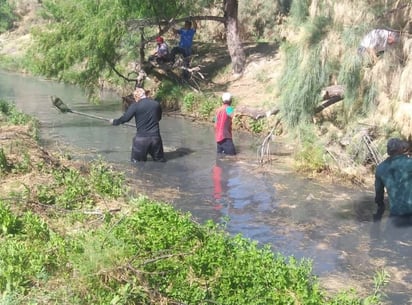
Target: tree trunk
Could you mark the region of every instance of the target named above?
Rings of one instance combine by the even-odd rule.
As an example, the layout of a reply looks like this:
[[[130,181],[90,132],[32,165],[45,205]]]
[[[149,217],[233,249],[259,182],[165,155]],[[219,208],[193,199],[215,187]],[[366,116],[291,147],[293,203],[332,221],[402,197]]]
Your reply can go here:
[[[140,60],[140,66],[143,67],[145,60],[145,50],[144,52],[145,47],[144,36],[144,29],[142,26],[140,29],[140,46],[139,50]]]
[[[224,9],[226,20],[227,44],[232,63],[234,73],[242,73],[244,69],[246,60],[244,51],[240,39],[238,28],[238,0],[224,0]]]

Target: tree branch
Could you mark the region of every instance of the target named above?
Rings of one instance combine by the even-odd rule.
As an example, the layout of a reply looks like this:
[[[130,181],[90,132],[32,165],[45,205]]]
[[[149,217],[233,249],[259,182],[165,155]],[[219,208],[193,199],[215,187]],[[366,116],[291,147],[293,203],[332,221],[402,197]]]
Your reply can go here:
[[[327,100],[317,107],[315,109],[315,113],[321,112],[323,110],[329,106],[330,106],[342,100],[344,98],[341,96],[334,96]]]
[[[168,29],[177,23],[181,22],[194,20],[196,21],[207,20],[219,22],[224,23],[226,22],[226,18],[218,16],[204,15],[202,16],[192,16],[179,18],[175,19],[173,18],[169,20],[158,20],[153,18],[149,19],[137,19],[131,20],[127,22],[127,26],[132,30],[134,30],[141,27],[147,27],[151,26],[160,25],[164,26]]]

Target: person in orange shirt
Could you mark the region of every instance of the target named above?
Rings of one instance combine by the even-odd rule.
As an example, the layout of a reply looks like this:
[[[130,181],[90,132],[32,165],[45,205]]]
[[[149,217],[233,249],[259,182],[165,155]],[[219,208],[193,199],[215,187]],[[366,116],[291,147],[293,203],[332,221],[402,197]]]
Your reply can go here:
[[[231,105],[232,100],[232,96],[229,92],[225,92],[222,96],[222,100],[223,104],[216,112],[215,123],[215,138],[217,145],[217,153],[220,154],[232,155],[236,155],[236,150],[233,142],[232,135],[232,119],[234,111],[233,107]]]

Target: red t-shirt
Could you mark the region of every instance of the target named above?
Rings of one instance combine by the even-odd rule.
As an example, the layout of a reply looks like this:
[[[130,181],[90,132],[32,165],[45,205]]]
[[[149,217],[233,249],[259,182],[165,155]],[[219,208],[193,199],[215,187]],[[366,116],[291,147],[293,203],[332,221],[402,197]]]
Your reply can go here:
[[[219,142],[223,140],[228,138],[232,138],[232,120],[233,108],[227,104],[223,104],[216,112],[215,127],[215,138],[216,142]]]

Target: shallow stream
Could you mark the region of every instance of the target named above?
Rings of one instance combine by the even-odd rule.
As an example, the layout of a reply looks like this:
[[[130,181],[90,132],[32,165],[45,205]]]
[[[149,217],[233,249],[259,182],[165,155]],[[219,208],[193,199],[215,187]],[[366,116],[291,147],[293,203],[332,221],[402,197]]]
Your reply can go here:
[[[65,146],[75,147],[78,151],[78,158],[90,159],[100,157],[116,164],[132,178],[136,179],[136,188],[152,198],[166,201],[182,211],[190,211],[200,223],[210,219],[219,222],[227,222],[227,231],[232,234],[240,233],[263,244],[270,244],[273,251],[299,258],[310,258],[313,262],[313,272],[320,277],[321,284],[330,290],[356,288],[359,292],[372,291],[375,272],[384,269],[391,275],[390,284],[384,289],[388,296],[387,304],[412,304],[412,250],[412,226],[398,226],[387,216],[379,223],[372,223],[372,215],[375,210],[373,188],[363,190],[322,183],[296,175],[281,156],[285,152],[283,143],[275,142],[272,146],[274,161],[264,166],[257,164],[256,149],[263,139],[235,131],[234,140],[240,155],[234,158],[220,158],[216,156],[212,124],[196,123],[175,116],[165,115],[160,126],[166,153],[167,163],[146,162],[135,165],[129,163],[131,142],[135,131],[133,127],[121,126],[110,126],[107,121],[94,119],[71,113],[62,114],[51,104],[50,95],[56,95],[73,110],[109,119],[119,117],[122,113],[119,96],[107,94],[100,105],[93,105],[87,102],[84,92],[76,87],[45,80],[0,71],[0,98],[15,102],[18,108],[40,120],[43,145],[56,145],[64,150]]]

